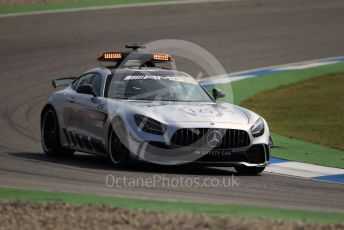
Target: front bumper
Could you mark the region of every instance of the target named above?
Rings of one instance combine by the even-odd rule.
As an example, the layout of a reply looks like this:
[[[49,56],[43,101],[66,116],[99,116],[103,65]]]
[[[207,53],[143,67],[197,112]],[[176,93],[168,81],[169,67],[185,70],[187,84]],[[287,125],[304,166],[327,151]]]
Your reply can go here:
[[[205,150],[193,148],[169,146],[161,142],[144,142],[139,145],[137,153],[132,153],[133,157],[138,160],[153,163],[165,165],[171,165],[194,164],[212,166],[230,166],[243,165],[253,167],[264,167],[268,165],[270,154],[270,150],[268,145],[263,144],[251,145],[246,148],[234,149],[207,149]]]
[[[199,147],[192,147],[193,145],[182,146],[173,144],[177,142],[171,141],[177,130],[184,129],[184,127],[199,129],[199,127],[205,127],[200,123],[187,124],[169,125],[165,134],[161,136],[149,134],[142,132],[138,132],[133,129],[129,131],[129,148],[133,158],[139,160],[164,165],[197,164],[211,166],[234,166],[241,165],[253,167],[265,167],[269,163],[270,151],[269,138],[270,136],[267,124],[266,125],[265,133],[261,136],[257,138],[253,138],[249,131],[250,125],[243,127],[242,125],[226,124],[215,124],[211,129],[215,130],[224,129],[233,129],[246,131],[249,135],[250,140],[241,145],[227,145],[223,138],[224,145],[220,145],[219,148],[225,148],[223,149],[213,149],[212,154],[204,154],[204,151],[209,151],[209,149],[203,149],[202,145],[195,145]],[[229,143],[234,143],[232,139]]]

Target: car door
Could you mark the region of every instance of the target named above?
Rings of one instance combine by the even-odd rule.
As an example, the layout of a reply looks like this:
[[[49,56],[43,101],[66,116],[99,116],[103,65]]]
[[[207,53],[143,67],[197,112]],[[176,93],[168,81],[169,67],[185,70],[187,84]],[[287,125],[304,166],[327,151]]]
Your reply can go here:
[[[75,91],[81,85],[86,84],[90,84],[94,74],[87,74],[81,75],[77,80],[75,80],[72,84],[65,92],[64,99],[61,105],[62,110],[63,124],[63,131],[66,138],[66,143],[63,144],[79,149],[84,149],[85,145],[81,135],[83,127],[85,122],[79,112],[81,108],[79,103],[76,102],[80,101],[80,94]]]
[[[104,153],[104,149],[102,147],[102,140],[103,130],[106,122],[107,114],[105,110],[105,99],[102,94],[102,88],[104,84],[102,76],[98,73],[92,73],[92,78],[84,83],[80,84],[91,84],[94,92],[96,96],[87,94],[82,94],[78,93],[76,94],[74,103],[77,109],[76,108],[77,115],[82,122],[79,122],[77,128],[79,132],[77,138],[82,140],[83,148],[88,151],[100,153]]]

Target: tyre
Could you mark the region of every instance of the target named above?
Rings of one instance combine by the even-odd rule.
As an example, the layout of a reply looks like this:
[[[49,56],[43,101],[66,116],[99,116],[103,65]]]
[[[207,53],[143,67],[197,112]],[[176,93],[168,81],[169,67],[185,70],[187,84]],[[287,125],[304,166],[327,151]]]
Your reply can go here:
[[[58,156],[65,157],[69,157],[73,155],[75,151],[67,149],[66,149],[61,146],[60,142],[60,138],[58,122],[56,114],[53,108],[47,108],[44,112],[42,117],[41,128],[41,138],[42,146],[44,151],[47,156],[52,156],[56,157]]]
[[[234,167],[236,171],[240,174],[245,175],[255,175],[259,174],[264,171],[265,167],[250,167],[242,165],[239,165]]]
[[[116,168],[125,168],[129,166],[130,162],[130,158],[129,149],[127,148],[128,144],[128,139],[126,129],[124,123],[119,119],[115,119],[110,128],[108,144],[108,151],[111,162]]]

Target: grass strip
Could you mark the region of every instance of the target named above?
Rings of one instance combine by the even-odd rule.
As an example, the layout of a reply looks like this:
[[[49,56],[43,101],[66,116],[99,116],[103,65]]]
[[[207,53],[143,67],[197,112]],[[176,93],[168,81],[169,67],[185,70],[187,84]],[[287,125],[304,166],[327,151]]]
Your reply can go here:
[[[227,95],[231,95],[229,90],[233,90],[234,99],[234,103],[242,105],[243,101],[255,96],[258,93],[294,83],[317,77],[324,75],[344,72],[344,63],[339,63],[300,70],[287,71],[283,72],[278,72],[260,76],[255,78],[250,78],[227,84],[220,85],[215,87],[225,90]],[[344,152],[342,151],[327,147],[283,136],[285,134],[282,130],[278,130],[278,132],[272,134],[274,143],[277,147],[272,150],[272,156],[290,160],[327,166],[334,167],[344,168]],[[230,98],[225,98],[224,101],[230,101]],[[269,98],[264,99],[269,101]],[[275,129],[270,131],[275,132]]]
[[[254,111],[260,114],[269,121],[269,125],[270,129],[277,133],[282,133],[287,136],[293,137],[299,139],[344,151],[344,144],[342,140],[344,139],[344,118],[343,114],[344,104],[344,96],[343,92],[344,86],[344,73],[338,73],[336,74],[330,74],[279,87],[268,91],[261,92],[250,98],[242,102],[241,105]]]
[[[124,5],[142,3],[166,2],[171,0],[82,0],[78,1],[70,1],[54,3],[49,3],[37,4],[18,6],[4,7],[0,8],[0,14],[23,13],[36,12],[41,11],[52,10],[56,10],[73,9],[77,8],[98,7],[105,6]]]
[[[287,71],[283,72],[278,72],[265,75],[259,77],[246,79],[239,81],[233,82],[232,84],[234,99],[234,104],[241,104],[241,102],[258,93],[264,91],[279,87],[280,86],[286,85],[316,77],[333,73],[337,73],[344,72],[344,63],[337,63],[324,66],[317,67],[300,70]],[[224,89],[229,88],[225,86],[221,86],[218,88],[224,87]]]
[[[71,193],[53,192],[37,191],[22,189],[4,188],[0,188],[0,199],[14,201],[47,202],[64,202],[77,205],[88,204],[94,204],[109,205],[121,208],[132,209],[142,209],[154,211],[179,212],[199,214],[222,215],[226,215],[249,218],[260,218],[272,220],[278,220],[301,221],[309,223],[344,223],[344,213],[338,212],[304,211],[306,210],[287,209],[267,207],[262,207],[246,205],[230,205],[218,204],[196,203],[185,202],[163,201],[115,197],[88,195]]]

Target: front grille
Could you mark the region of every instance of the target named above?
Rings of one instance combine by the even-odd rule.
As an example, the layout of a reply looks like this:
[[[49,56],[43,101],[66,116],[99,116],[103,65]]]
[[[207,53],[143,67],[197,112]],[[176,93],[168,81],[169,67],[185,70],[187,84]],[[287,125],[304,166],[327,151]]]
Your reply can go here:
[[[177,146],[202,148],[225,149],[246,147],[250,144],[250,140],[249,136],[247,132],[243,130],[229,129],[224,129],[202,128],[187,128],[185,129],[180,129],[175,132],[171,140],[171,144]],[[218,145],[214,145],[214,143],[209,143],[214,132],[220,133],[222,137],[221,141]]]

